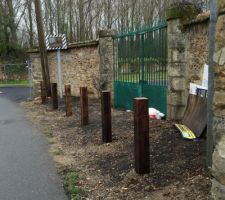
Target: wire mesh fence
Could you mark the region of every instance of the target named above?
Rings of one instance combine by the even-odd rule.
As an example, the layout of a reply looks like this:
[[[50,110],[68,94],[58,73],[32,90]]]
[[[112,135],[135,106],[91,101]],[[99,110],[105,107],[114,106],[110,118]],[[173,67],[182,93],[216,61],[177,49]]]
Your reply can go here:
[[[29,68],[27,63],[9,63],[0,66],[0,86],[29,86]]]
[[[7,87],[26,87],[27,89],[27,95],[28,99],[32,99],[33,97],[33,78],[32,73],[33,75],[32,68],[32,64],[29,60],[25,62],[27,63],[9,63],[1,65],[0,66],[0,88]]]

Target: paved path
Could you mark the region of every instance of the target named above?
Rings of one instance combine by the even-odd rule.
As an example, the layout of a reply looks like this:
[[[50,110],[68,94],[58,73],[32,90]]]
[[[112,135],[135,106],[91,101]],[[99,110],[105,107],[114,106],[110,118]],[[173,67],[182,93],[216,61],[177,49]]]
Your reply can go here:
[[[1,88],[0,86],[0,97],[7,97],[5,98],[12,100],[10,101],[17,102],[26,101],[30,96],[30,91],[28,87],[3,87]],[[1,93],[2,91],[2,95]]]
[[[48,146],[45,137],[26,120],[23,116],[23,112],[15,103],[4,97],[4,94],[0,94],[0,200],[66,200],[67,198],[64,193],[62,185],[55,169],[53,161],[48,154]]]

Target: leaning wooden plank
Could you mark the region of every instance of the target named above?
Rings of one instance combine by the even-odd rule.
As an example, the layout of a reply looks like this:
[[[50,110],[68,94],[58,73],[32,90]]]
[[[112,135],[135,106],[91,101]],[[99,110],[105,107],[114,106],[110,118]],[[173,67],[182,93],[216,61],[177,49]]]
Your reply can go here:
[[[187,107],[188,110],[185,113],[185,115],[182,121],[182,124],[186,126],[194,133],[196,137],[200,137],[204,130],[205,130],[207,123],[207,99],[203,97],[194,95],[190,95]]]

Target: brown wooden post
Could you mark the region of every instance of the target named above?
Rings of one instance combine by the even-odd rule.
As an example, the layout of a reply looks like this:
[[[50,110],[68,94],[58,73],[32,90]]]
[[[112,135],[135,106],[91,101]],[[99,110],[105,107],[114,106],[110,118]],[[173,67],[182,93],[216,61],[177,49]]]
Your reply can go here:
[[[112,131],[111,114],[111,96],[109,91],[102,91],[101,96],[101,105],[102,123],[102,141],[106,143],[112,142]]]
[[[45,82],[43,81],[40,82],[41,96],[41,103],[44,104],[46,103],[46,95],[47,97],[46,91]]]
[[[57,87],[57,83],[53,83],[51,84],[52,98],[52,103],[53,109],[58,109],[58,102]]]
[[[66,109],[66,116],[68,117],[72,115],[72,103],[71,90],[71,86],[69,85],[65,85],[65,95]]]
[[[87,87],[81,87],[80,90],[80,99],[81,115],[81,125],[83,126],[88,125],[89,120],[88,113],[88,92]]]
[[[149,142],[149,126],[148,105],[148,98],[144,98],[140,97],[142,98],[135,98],[134,101],[134,136],[135,156],[135,171],[139,174],[145,174],[150,172]]]

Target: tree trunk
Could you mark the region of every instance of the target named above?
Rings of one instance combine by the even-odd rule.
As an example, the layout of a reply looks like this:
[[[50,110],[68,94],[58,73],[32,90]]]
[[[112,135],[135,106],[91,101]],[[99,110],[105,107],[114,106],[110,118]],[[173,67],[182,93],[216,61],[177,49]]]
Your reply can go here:
[[[8,6],[9,14],[9,26],[11,31],[12,41],[13,43],[17,43],[17,37],[16,26],[15,21],[14,10],[12,2],[12,0],[6,0],[7,6]]]
[[[85,28],[84,13],[84,2],[83,0],[79,0],[79,30],[80,28],[79,33],[79,35],[80,41],[84,41],[85,39]]]
[[[42,70],[43,80],[47,89],[48,96],[50,96],[51,93],[50,78],[48,64],[47,52],[45,44],[44,30],[43,25],[41,9],[40,0],[34,0],[35,5],[35,9],[37,25],[38,35],[40,51],[41,56],[41,60]]]
[[[32,15],[32,2],[31,0],[27,0],[28,7],[28,11],[29,25],[29,44],[30,48],[33,48],[34,40],[33,26]]]

